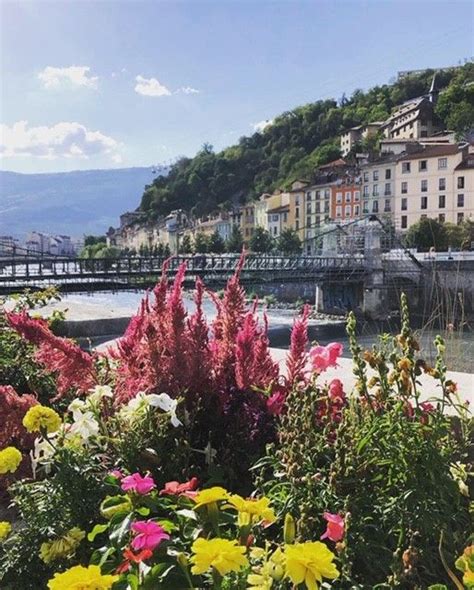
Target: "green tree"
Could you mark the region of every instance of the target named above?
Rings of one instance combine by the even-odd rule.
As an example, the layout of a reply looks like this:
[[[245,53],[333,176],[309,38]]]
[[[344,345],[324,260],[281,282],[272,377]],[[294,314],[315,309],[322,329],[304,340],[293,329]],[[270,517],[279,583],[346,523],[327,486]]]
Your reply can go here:
[[[223,239],[216,229],[209,238],[208,243],[208,252],[213,253],[219,254],[225,252],[225,243]]]
[[[195,236],[194,243],[194,248],[193,246],[194,253],[207,253],[208,251],[208,237],[204,234],[201,232],[197,232]]]
[[[424,218],[412,225],[408,230],[405,241],[408,247],[412,248],[416,248],[420,251],[427,251],[433,247],[438,251],[446,251],[448,246],[448,238],[445,225],[439,222],[436,219]]]
[[[277,247],[278,251],[286,255],[297,255],[301,254],[302,248],[301,241],[297,233],[294,229],[288,228],[282,231],[277,241]]]
[[[108,247],[106,246],[98,251],[95,257],[95,258],[99,259],[118,258],[120,255],[120,249],[116,247],[112,246]]]
[[[104,235],[100,236],[88,235],[84,237],[84,246],[92,246],[98,244],[105,244],[106,242],[106,236]]]
[[[230,236],[226,243],[226,251],[230,253],[238,253],[242,252],[243,246],[243,239],[241,231],[238,225],[233,225],[231,231]]]
[[[182,254],[188,254],[192,252],[192,244],[191,237],[189,234],[185,234],[181,239],[179,246],[179,253]]]
[[[251,251],[259,253],[267,253],[271,251],[273,247],[274,243],[273,239],[270,234],[267,230],[261,227],[256,227],[249,244]]]

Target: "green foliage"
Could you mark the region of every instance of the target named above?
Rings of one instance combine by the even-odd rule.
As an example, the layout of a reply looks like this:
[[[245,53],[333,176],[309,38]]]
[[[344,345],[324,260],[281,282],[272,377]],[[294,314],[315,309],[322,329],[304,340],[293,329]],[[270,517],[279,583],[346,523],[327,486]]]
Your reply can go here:
[[[108,247],[106,246],[97,252],[95,257],[99,259],[116,258],[120,257],[120,252],[121,252],[119,248],[112,246]]]
[[[470,220],[465,220],[461,224],[445,223],[440,223],[436,219],[424,218],[410,227],[405,238],[406,246],[416,248],[420,251],[428,251],[432,246],[438,251],[445,251],[450,247],[454,249],[469,249],[471,243],[474,239],[474,223]]]
[[[427,93],[434,71],[427,70],[419,75],[408,76],[390,85],[376,86],[368,91],[356,90],[350,98],[344,98],[339,105],[335,100],[321,100],[301,106],[281,114],[263,131],[240,139],[238,144],[216,153],[210,145],[204,145],[194,158],[182,158],[172,166],[168,176],[161,176],[145,189],[140,208],[150,218],[166,215],[173,209],[183,208],[198,216],[212,212],[221,204],[247,201],[281,186],[287,186],[297,178],[312,179],[315,167],[340,157],[339,136],[346,128],[386,118],[395,107],[407,100]],[[436,77],[439,88],[448,88],[440,96],[437,112],[443,124],[459,132],[473,124],[473,64],[468,64],[456,72],[439,72]]]
[[[243,237],[240,229],[238,225],[233,225],[232,227],[230,236],[226,243],[226,251],[230,253],[238,253],[242,252],[243,246]]]
[[[269,253],[273,249],[274,243],[273,239],[270,234],[267,230],[261,227],[256,227],[254,232],[250,240],[249,245],[251,251],[257,253]]]
[[[185,234],[181,240],[179,246],[179,253],[182,254],[188,254],[192,253],[192,242],[191,237],[189,234]]]
[[[209,241],[207,236],[201,232],[197,232],[195,236],[194,241],[193,249],[194,253],[198,253],[203,254],[209,252]]]
[[[302,248],[301,241],[297,232],[290,228],[286,228],[288,229],[283,230],[279,237],[277,241],[277,250],[283,254],[288,255],[297,255],[301,254]]]
[[[87,235],[84,239],[84,246],[93,246],[99,244],[105,244],[106,242],[106,236],[102,236]]]
[[[222,254],[225,250],[225,243],[219,233],[215,230],[209,238],[208,245],[208,251],[211,253]]]

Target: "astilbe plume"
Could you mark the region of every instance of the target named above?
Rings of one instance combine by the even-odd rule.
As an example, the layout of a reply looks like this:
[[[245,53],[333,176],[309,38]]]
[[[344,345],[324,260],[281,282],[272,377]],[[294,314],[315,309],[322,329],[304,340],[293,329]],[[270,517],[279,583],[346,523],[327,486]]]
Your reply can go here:
[[[45,371],[55,375],[57,388],[57,395],[53,400],[63,397],[71,390],[79,394],[84,394],[98,383],[97,374],[94,361],[97,356],[88,354],[72,341],[66,338],[59,337],[53,334],[45,320],[31,318],[24,310],[18,313],[5,314],[9,325],[19,333],[24,339],[38,347],[35,353],[35,360],[44,367]]]
[[[287,371],[287,383],[290,388],[297,382],[304,379],[304,370],[307,363],[308,331],[308,322],[310,311],[310,305],[305,305],[301,314],[294,322],[291,334],[290,348],[286,363]]]

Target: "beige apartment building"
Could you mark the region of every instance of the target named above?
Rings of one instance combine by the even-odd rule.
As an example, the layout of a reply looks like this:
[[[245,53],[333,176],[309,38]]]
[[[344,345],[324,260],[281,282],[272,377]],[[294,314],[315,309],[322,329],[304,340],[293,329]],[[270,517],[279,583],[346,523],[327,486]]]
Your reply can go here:
[[[473,177],[474,173],[474,155],[468,155],[467,147],[461,148],[455,144],[449,145],[427,146],[419,151],[399,156],[396,166],[395,219],[395,225],[398,230],[405,231],[412,225],[424,217],[435,218],[442,222],[460,223],[465,219],[474,219]]]
[[[362,197],[362,215],[374,214],[385,217],[391,217],[393,212],[393,203],[395,192],[395,178],[397,157],[393,154],[384,154],[379,158],[360,166],[360,177]]]

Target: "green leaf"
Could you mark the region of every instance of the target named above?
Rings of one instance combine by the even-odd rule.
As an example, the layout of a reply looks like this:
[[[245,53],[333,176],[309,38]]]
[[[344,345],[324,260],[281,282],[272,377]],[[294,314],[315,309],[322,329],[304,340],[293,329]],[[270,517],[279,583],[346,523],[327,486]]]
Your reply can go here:
[[[87,538],[90,542],[93,542],[96,536],[101,533],[108,529],[109,525],[110,524],[96,524],[93,528],[91,532],[88,533]]]

